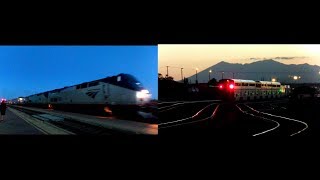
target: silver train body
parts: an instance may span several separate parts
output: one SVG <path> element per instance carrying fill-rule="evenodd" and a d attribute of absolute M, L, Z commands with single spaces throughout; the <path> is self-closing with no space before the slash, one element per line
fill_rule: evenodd
<path fill-rule="evenodd" d="M 246 80 L 238 79 L 223 79 L 219 81 L 218 86 L 219 87 L 221 96 L 230 100 L 238 101 L 245 100 L 251 100 L 266 99 L 279 98 L 284 97 L 289 95 L 290 91 L 290 86 L 288 85 L 281 85 L 281 82 L 261 81 Z"/>
<path fill-rule="evenodd" d="M 9 105 L 10 104 L 25 104 L 27 102 L 26 98 L 22 97 L 20 97 L 18 98 L 12 99 L 7 101 Z"/>
<path fill-rule="evenodd" d="M 66 106 L 83 106 L 88 107 L 91 105 L 108 106 L 142 106 L 151 101 L 151 95 L 148 90 L 144 89 L 141 84 L 136 78 L 131 75 L 127 74 L 119 74 L 119 75 L 96 80 L 58 89 L 28 96 L 24 98 L 24 103 L 28 105 L 39 105 L 44 107 L 48 106 L 50 108 Z M 16 98 L 13 102 L 17 102 Z"/>

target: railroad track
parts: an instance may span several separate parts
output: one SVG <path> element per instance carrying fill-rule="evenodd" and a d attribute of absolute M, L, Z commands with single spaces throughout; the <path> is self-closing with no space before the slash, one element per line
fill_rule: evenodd
<path fill-rule="evenodd" d="M 272 124 L 272 127 L 271 127 L 260 132 L 253 134 L 253 136 L 266 135 L 294 136 L 300 134 L 306 130 L 308 129 L 308 124 L 302 121 L 291 118 L 286 117 L 273 114 L 264 112 L 260 110 L 260 111 L 252 107 L 255 104 L 249 103 L 239 103 L 235 105 L 237 106 L 237 108 L 244 114 L 249 117 L 258 119 L 266 121 Z M 271 109 L 275 109 L 277 107 L 270 105 Z"/>
<path fill-rule="evenodd" d="M 181 126 L 189 124 L 197 123 L 203 121 L 209 120 L 209 119 L 213 118 L 220 105 L 219 103 L 209 103 L 211 104 L 207 105 L 199 110 L 195 113 L 187 117 L 182 118 L 173 120 L 166 122 L 160 123 L 159 125 L 159 129 L 163 129 L 172 127 Z M 200 103 L 198 102 L 193 102 L 196 103 Z"/>

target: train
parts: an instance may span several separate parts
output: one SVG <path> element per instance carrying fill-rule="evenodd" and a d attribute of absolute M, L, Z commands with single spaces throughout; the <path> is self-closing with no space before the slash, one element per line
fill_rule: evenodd
<path fill-rule="evenodd" d="M 290 93 L 290 85 L 282 85 L 280 82 L 266 81 L 242 80 L 244 79 L 221 79 L 218 83 L 219 93 L 220 97 L 225 100 L 236 101 L 241 101 L 258 100 L 267 99 L 280 98 L 288 96 Z"/>
<path fill-rule="evenodd" d="M 62 88 L 31 95 L 26 97 L 21 97 L 10 100 L 8 104 L 15 104 L 45 108 L 70 111 L 78 110 L 76 111 L 84 111 L 97 112 L 101 110 L 107 113 L 111 113 L 115 110 L 132 109 L 136 109 L 149 103 L 153 95 L 146 89 L 143 86 L 135 77 L 129 74 L 122 73 L 115 76 L 111 76 L 104 78 L 92 81 L 74 85 Z"/>

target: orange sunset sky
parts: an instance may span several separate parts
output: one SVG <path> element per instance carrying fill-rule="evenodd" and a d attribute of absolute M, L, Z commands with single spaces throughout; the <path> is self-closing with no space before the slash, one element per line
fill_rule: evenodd
<path fill-rule="evenodd" d="M 286 64 L 302 64 L 307 63 L 311 65 L 316 65 L 320 66 L 320 45 L 278 45 L 249 45 L 245 44 L 229 45 L 230 44 L 222 45 L 170 45 L 160 44 L 158 47 L 158 72 L 166 76 L 166 66 L 169 66 L 169 75 L 174 77 L 175 80 L 181 80 L 181 72 L 180 68 L 184 68 L 183 73 L 184 77 L 188 77 L 194 74 L 197 67 L 199 72 L 222 61 L 233 63 L 251 63 L 260 60 L 272 58 L 277 61 Z"/>

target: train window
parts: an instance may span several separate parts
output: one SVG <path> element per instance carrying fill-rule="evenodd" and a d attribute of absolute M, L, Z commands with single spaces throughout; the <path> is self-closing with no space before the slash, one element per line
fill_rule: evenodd
<path fill-rule="evenodd" d="M 235 83 L 235 86 L 241 86 L 241 83 Z"/>
<path fill-rule="evenodd" d="M 256 84 L 256 87 L 261 87 L 263 85 L 260 84 Z"/>
<path fill-rule="evenodd" d="M 57 98 L 51 98 L 50 101 L 53 102 L 57 102 Z"/>
<path fill-rule="evenodd" d="M 248 83 L 242 83 L 242 86 L 248 86 Z"/>
<path fill-rule="evenodd" d="M 255 86 L 255 84 L 251 83 L 250 82 L 249 86 Z"/>
<path fill-rule="evenodd" d="M 99 85 L 99 82 L 91 82 L 93 83 L 89 83 L 89 87 L 95 86 Z"/>
<path fill-rule="evenodd" d="M 87 83 L 83 83 L 82 85 L 81 83 L 81 90 L 83 88 L 87 88 Z"/>

